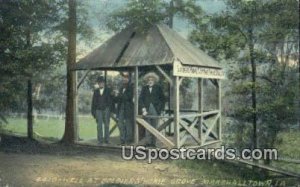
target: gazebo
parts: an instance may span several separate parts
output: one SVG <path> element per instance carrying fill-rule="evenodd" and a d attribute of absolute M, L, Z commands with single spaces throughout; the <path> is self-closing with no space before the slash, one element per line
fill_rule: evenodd
<path fill-rule="evenodd" d="M 163 147 L 173 148 L 186 147 L 195 148 L 220 143 L 222 135 L 221 126 L 221 84 L 220 80 L 224 78 L 224 74 L 220 65 L 215 60 L 186 40 L 169 27 L 163 24 L 158 24 L 152 26 L 147 32 L 139 32 L 130 27 L 126 28 L 109 39 L 99 47 L 83 58 L 75 65 L 74 70 L 80 70 L 127 71 L 132 72 L 134 76 L 133 84 L 135 89 L 134 100 L 134 144 L 138 146 L 142 138 L 139 138 L 139 126 L 143 127 L 152 134 L 162 143 Z M 138 92 L 140 71 L 151 68 L 155 68 L 157 72 L 167 80 L 169 87 L 169 106 L 165 115 L 146 117 L 159 119 L 160 123 L 157 128 L 153 128 L 138 111 Z M 183 110 L 180 106 L 180 86 L 184 78 L 192 78 L 197 80 L 197 110 Z M 204 102 L 203 85 L 204 80 L 209 81 L 216 87 L 216 93 L 212 93 L 216 98 L 217 104 L 216 108 L 204 111 Z M 170 133 L 164 133 L 168 129 Z"/>

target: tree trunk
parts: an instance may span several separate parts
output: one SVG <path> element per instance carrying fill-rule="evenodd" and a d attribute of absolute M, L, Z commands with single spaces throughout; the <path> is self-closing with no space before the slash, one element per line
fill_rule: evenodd
<path fill-rule="evenodd" d="M 254 19 L 255 3 L 254 5 L 251 1 L 251 8 L 250 23 L 248 31 L 248 44 L 250 56 L 251 67 L 251 71 L 252 85 L 251 90 L 252 110 L 252 117 L 253 131 L 252 148 L 254 149 L 258 148 L 257 126 L 257 111 L 256 103 L 257 105 L 256 92 L 256 67 L 254 51 L 254 35 L 253 31 L 254 23 Z"/>
<path fill-rule="evenodd" d="M 171 28 L 172 30 L 173 26 L 174 10 L 174 1 L 172 0 L 170 2 L 170 8 L 169 17 L 168 24 L 169 28 Z M 170 114 L 171 108 L 171 104 L 172 100 L 171 93 L 172 88 L 170 83 L 168 83 L 168 100 L 169 98 L 168 105 L 168 115 L 171 116 L 171 112 Z M 169 125 L 168 128 L 168 135 L 171 135 L 172 131 L 172 125 Z M 170 69 L 169 74 L 171 74 L 171 70 Z"/>
<path fill-rule="evenodd" d="M 172 0 L 170 2 L 170 9 L 169 16 L 169 20 L 168 24 L 170 28 L 173 28 L 173 24 L 174 10 L 174 1 Z"/>
<path fill-rule="evenodd" d="M 27 136 L 29 139 L 33 139 L 33 110 L 32 93 L 32 82 L 31 77 L 32 79 L 32 73 L 28 72 L 26 72 L 27 76 L 29 77 L 27 83 Z M 29 49 L 31 48 L 31 30 L 29 27 L 26 32 L 26 48 Z"/>
<path fill-rule="evenodd" d="M 66 111 L 65 126 L 65 130 L 64 135 L 62 139 L 62 142 L 68 144 L 72 144 L 74 143 L 75 135 L 75 110 L 76 102 L 75 104 L 76 79 L 75 72 L 71 71 L 71 69 L 76 62 L 76 0 L 69 0 L 69 12 L 68 33 L 68 48 L 67 69 L 67 94 Z"/>
<path fill-rule="evenodd" d="M 300 131 L 300 92 L 299 94 L 300 88 L 300 53 L 298 53 L 298 103 L 297 101 L 298 106 L 297 111 L 298 109 L 297 114 L 298 114 L 297 116 L 299 128 Z M 299 40 L 300 34 L 300 1 L 298 1 L 298 10 L 299 16 L 298 23 L 299 21 L 298 25 L 299 29 L 298 27 L 298 36 L 299 34 L 298 41 L 298 50 L 300 50 L 300 38 Z"/>
<path fill-rule="evenodd" d="M 256 68 L 254 52 L 253 36 L 253 32 L 250 28 L 249 35 L 249 46 L 250 58 L 252 74 L 251 73 L 252 83 L 251 93 L 252 103 L 252 115 L 253 133 L 253 149 L 254 149 L 258 148 L 257 129 L 257 120 L 256 101 Z"/>
<path fill-rule="evenodd" d="M 33 117 L 32 113 L 33 109 L 32 96 L 32 83 L 30 79 L 29 79 L 27 83 L 27 108 L 28 106 L 27 115 L 27 136 L 29 139 L 33 139 Z"/>

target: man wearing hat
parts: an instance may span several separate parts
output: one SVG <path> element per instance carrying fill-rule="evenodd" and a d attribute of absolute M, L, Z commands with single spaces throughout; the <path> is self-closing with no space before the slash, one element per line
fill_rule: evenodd
<path fill-rule="evenodd" d="M 97 80 L 97 84 L 94 86 L 96 87 L 93 94 L 91 111 L 93 116 L 96 120 L 97 124 L 97 136 L 99 144 L 103 143 L 103 125 L 104 127 L 104 141 L 105 143 L 109 143 L 109 133 L 110 113 L 110 107 L 112 106 L 112 102 L 111 93 L 110 89 L 105 86 L 105 81 L 102 75 Z"/>
<path fill-rule="evenodd" d="M 122 85 L 120 89 L 116 92 L 115 93 L 115 97 L 114 99 L 117 104 L 117 111 L 118 125 L 120 133 L 120 139 L 121 145 L 123 145 L 127 143 L 132 143 L 133 141 L 133 117 L 134 113 L 133 94 L 133 86 L 130 82 L 130 79 L 129 74 L 122 74 Z"/>
<path fill-rule="evenodd" d="M 147 116 L 159 116 L 164 109 L 165 105 L 165 99 L 162 88 L 156 83 L 159 81 L 159 77 L 153 72 L 152 72 L 145 74 L 144 79 L 147 83 L 146 85 L 142 87 L 141 93 L 139 99 L 140 108 L 142 109 L 142 115 L 145 116 L 147 122 L 152 125 L 152 127 L 156 128 L 158 123 L 158 119 L 152 118 L 147 118 Z M 146 137 L 147 141 L 146 145 L 148 146 L 152 146 L 154 147 L 156 143 L 155 139 L 156 138 L 152 135 L 146 129 Z"/>

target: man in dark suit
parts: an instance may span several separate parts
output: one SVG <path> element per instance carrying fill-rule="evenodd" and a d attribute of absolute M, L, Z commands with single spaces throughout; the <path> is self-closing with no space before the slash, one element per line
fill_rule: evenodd
<path fill-rule="evenodd" d="M 158 119 L 156 118 L 150 118 L 150 116 L 159 116 L 164 109 L 165 105 L 165 99 L 162 88 L 157 84 L 156 83 L 158 82 L 159 78 L 155 73 L 151 72 L 144 76 L 144 78 L 147 83 L 146 85 L 142 87 L 141 93 L 139 99 L 140 108 L 142 109 L 142 115 L 145 116 L 146 121 L 150 124 L 155 128 L 156 128 L 158 123 Z M 146 130 L 147 146 L 155 146 L 156 142 L 154 136 L 152 135 Z"/>
<path fill-rule="evenodd" d="M 110 113 L 110 107 L 112 106 L 112 102 L 111 93 L 110 89 L 105 86 L 105 81 L 103 77 L 102 76 L 97 79 L 98 84 L 96 85 L 97 87 L 94 91 L 92 100 L 92 104 L 91 111 L 93 116 L 96 120 L 97 124 L 97 135 L 98 141 L 99 143 L 103 143 L 103 123 L 104 125 L 104 139 L 105 143 L 109 143 L 109 133 Z"/>
<path fill-rule="evenodd" d="M 132 143 L 133 141 L 133 117 L 134 113 L 133 94 L 133 86 L 130 82 L 129 75 L 127 74 L 123 74 L 122 81 L 122 85 L 119 91 L 115 92 L 115 96 L 114 100 L 117 104 L 117 110 L 116 112 L 118 120 L 118 125 L 120 133 L 120 137 L 121 145 L 123 145 L 126 143 Z"/>

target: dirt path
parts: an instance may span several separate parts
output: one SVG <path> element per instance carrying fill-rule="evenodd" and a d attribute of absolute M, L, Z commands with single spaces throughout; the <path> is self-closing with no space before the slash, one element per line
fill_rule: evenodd
<path fill-rule="evenodd" d="M 101 186 L 103 184 L 115 184 L 119 183 L 126 184 L 151 184 L 151 186 L 156 186 L 160 184 L 169 185 L 180 183 L 183 182 L 177 179 L 189 179 L 188 171 L 182 169 L 169 162 L 156 161 L 155 163 L 149 164 L 145 162 L 133 160 L 133 161 L 123 161 L 120 156 L 105 153 L 97 155 L 87 156 L 89 155 L 81 156 L 53 155 L 37 154 L 15 153 L 10 153 L 0 152 L 0 186 Z M 102 186 L 117 186 L 115 185 L 104 185 Z M 189 183 L 188 181 L 183 183 Z"/>
<path fill-rule="evenodd" d="M 2 135 L 2 141 L 0 141 L 0 187 L 21 186 L 28 187 L 43 186 L 130 186 L 209 186 L 256 186 L 254 185 L 246 185 L 260 182 L 271 184 L 276 184 L 273 186 L 296 186 L 294 185 L 276 185 L 278 182 L 286 184 L 300 184 L 294 179 L 289 180 L 281 177 L 277 179 L 263 179 L 259 180 L 258 173 L 251 173 L 252 170 L 248 168 L 221 162 L 213 162 L 209 161 L 197 162 L 190 162 L 170 161 L 159 161 L 155 160 L 152 164 L 148 164 L 148 160 L 140 161 L 135 160 L 127 161 L 121 158 L 122 153 L 120 149 L 109 149 L 97 146 L 65 145 L 58 142 L 53 143 L 29 140 L 23 137 L 5 136 Z"/>

